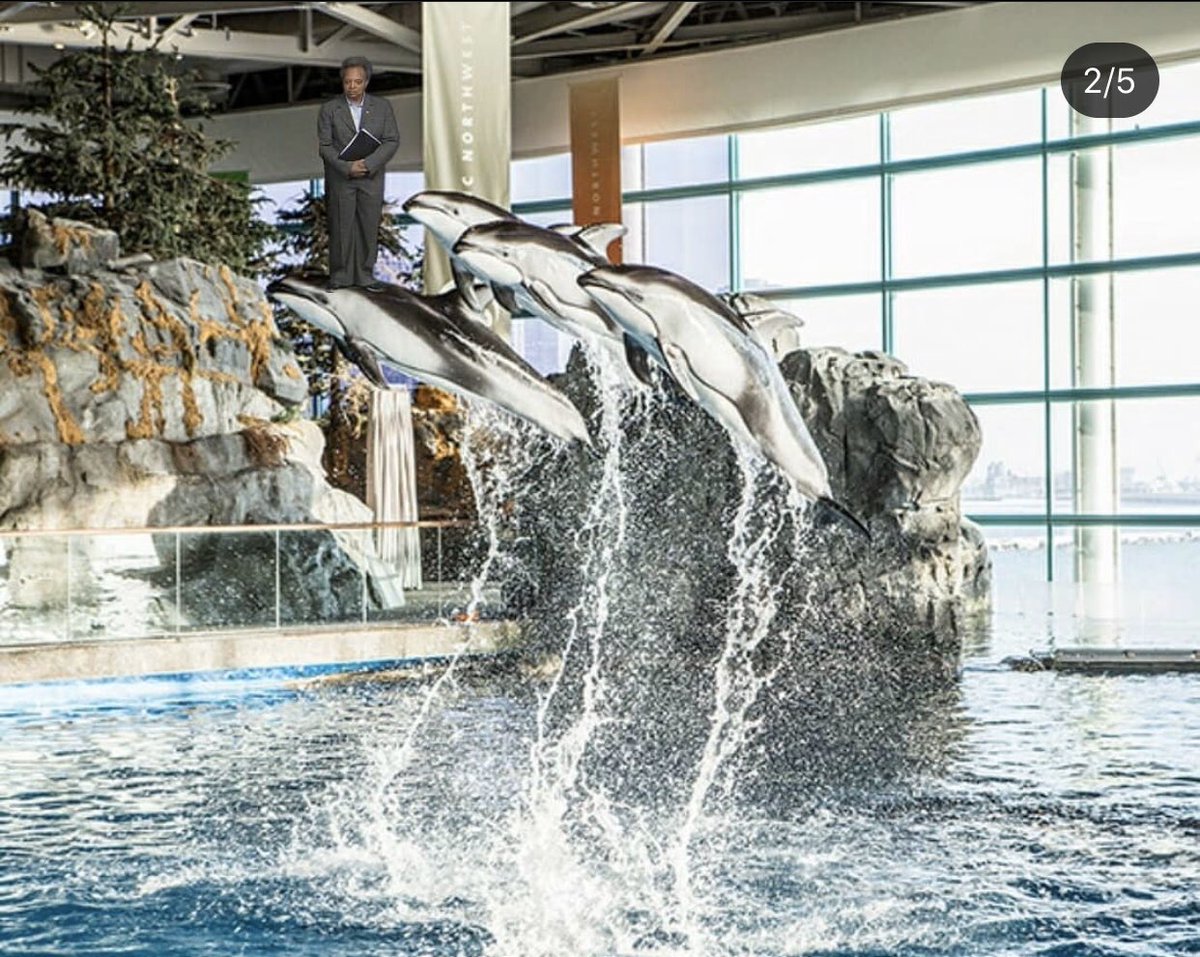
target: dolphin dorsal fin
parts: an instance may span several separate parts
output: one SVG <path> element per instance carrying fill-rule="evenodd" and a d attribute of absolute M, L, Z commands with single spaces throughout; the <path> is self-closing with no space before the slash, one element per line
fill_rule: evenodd
<path fill-rule="evenodd" d="M 755 338 L 773 355 L 777 362 L 801 347 L 800 330 L 804 324 L 801 318 L 777 305 L 773 301 L 751 293 L 736 293 L 726 297 L 727 303 L 749 326 Z"/>
<path fill-rule="evenodd" d="M 623 223 L 595 223 L 582 226 L 571 224 L 558 224 L 547 227 L 552 231 L 578 242 L 595 254 L 606 260 L 608 259 L 607 249 L 612 242 L 625 236 L 629 228 Z"/>
<path fill-rule="evenodd" d="M 628 227 L 621 223 L 597 223 L 581 227 L 573 238 L 584 245 L 602 258 L 608 260 L 608 246 L 614 241 L 622 238 L 628 233 Z"/>

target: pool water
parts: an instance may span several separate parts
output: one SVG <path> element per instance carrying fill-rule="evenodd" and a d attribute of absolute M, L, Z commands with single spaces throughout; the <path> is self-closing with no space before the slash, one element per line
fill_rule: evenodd
<path fill-rule="evenodd" d="M 681 838 L 698 763 L 686 709 L 707 717 L 693 693 L 648 695 L 644 713 L 610 711 L 593 727 L 574 716 L 553 733 L 539 716 L 548 685 L 522 676 L 350 682 L 288 682 L 275 675 L 222 682 L 93 684 L 88 703 L 71 690 L 19 689 L 0 693 L 0 954 L 21 955 L 608 955 L 1158 955 L 1200 953 L 1200 680 L 1191 676 L 1091 677 L 1011 672 L 997 662 L 1025 637 L 983 638 L 968 649 L 958 680 L 942 687 L 845 696 L 815 710 L 800 700 L 782 748 L 773 748 L 768 727 L 718 774 L 685 840 Z"/>

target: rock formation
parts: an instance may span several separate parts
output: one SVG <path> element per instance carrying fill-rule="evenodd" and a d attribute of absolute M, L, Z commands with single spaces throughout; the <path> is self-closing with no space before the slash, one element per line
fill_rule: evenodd
<path fill-rule="evenodd" d="M 785 593 L 778 628 L 801 621 L 825 648 L 869 647 L 934 670 L 952 667 L 965 630 L 989 604 L 990 564 L 980 530 L 961 516 L 958 491 L 979 451 L 981 438 L 976 418 L 954 387 L 908 375 L 902 363 L 878 353 L 849 354 L 837 348 L 814 348 L 790 354 L 781 369 L 828 465 L 835 496 L 871 527 L 869 544 L 837 524 L 824 526 L 798 511 L 773 546 L 776 571 L 798 561 L 802 571 Z M 743 483 L 729 439 L 719 425 L 666 384 L 645 413 L 625 407 L 621 478 L 626 514 L 625 546 L 614 553 L 608 585 L 611 601 L 610 634 L 650 633 L 664 646 L 712 648 L 719 636 L 739 569 L 732 567 L 726 545 Z M 578 533 L 604 468 L 598 458 L 544 455 L 521 484 L 517 538 L 524 550 L 530 620 L 566 621 L 586 589 Z M 578 356 L 558 382 L 589 416 L 596 407 L 589 376 Z M 768 468 L 759 480 L 756 514 L 784 507 L 785 489 Z"/>
<path fill-rule="evenodd" d="M 288 344 L 278 337 L 270 308 L 257 285 L 224 269 L 182 259 L 121 265 L 113 234 L 34 213 L 14 245 L 23 268 L 0 267 L 0 529 L 79 529 L 371 521 L 367 506 L 327 485 L 320 464 L 322 436 L 314 423 L 293 420 L 292 410 L 307 397 L 307 385 Z M 156 535 L 165 588 L 163 626 L 275 623 L 275 535 L 263 533 L 232 535 L 179 535 L 180 578 L 175 581 L 175 535 Z M 382 586 L 363 587 L 363 569 L 371 567 L 370 555 L 350 537 L 310 531 L 283 534 L 280 545 L 281 622 L 356 619 Z M 65 538 L 7 539 L 7 604 L 38 608 L 65 602 L 64 556 L 70 546 L 75 599 L 86 592 L 91 538 L 78 536 L 68 545 Z"/>

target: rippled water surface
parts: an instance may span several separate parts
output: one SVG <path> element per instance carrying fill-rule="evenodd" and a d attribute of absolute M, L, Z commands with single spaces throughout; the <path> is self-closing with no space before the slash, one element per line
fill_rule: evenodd
<path fill-rule="evenodd" d="M 1186 676 L 1099 678 L 1010 673 L 989 653 L 968 657 L 958 684 L 906 699 L 902 715 L 870 696 L 829 711 L 773 758 L 719 781 L 681 857 L 679 838 L 691 758 L 659 762 L 644 739 L 635 762 L 598 760 L 570 788 L 538 790 L 535 772 L 538 692 L 522 679 L 445 681 L 423 724 L 414 726 L 431 682 L 289 685 L 277 678 L 179 685 L 150 682 L 89 686 L 90 704 L 74 689 L 9 690 L 0 701 L 0 949 L 4 955 L 195 954 L 381 955 L 385 954 L 1140 955 L 1200 953 L 1200 680 Z M 692 901 L 685 913 L 677 898 L 682 860 Z"/>

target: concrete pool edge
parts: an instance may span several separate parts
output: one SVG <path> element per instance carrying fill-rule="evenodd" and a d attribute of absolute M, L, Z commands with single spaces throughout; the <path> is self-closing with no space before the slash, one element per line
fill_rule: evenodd
<path fill-rule="evenodd" d="M 520 634 L 520 625 L 512 620 L 463 624 L 395 624 L 368 626 L 306 627 L 282 630 L 212 633 L 0 647 L 0 685 L 223 672 L 259 669 L 333 666 L 350 668 L 380 662 L 448 658 L 460 653 L 473 655 L 490 654 L 510 649 Z"/>

